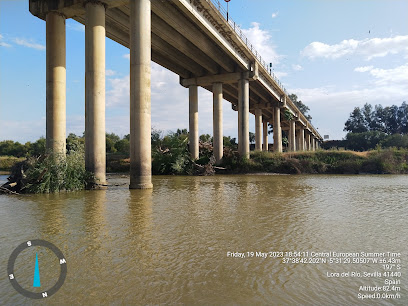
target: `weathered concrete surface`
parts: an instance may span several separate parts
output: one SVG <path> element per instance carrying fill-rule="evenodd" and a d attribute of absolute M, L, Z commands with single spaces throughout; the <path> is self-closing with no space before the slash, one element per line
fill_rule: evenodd
<path fill-rule="evenodd" d="M 239 88 L 238 97 L 239 95 L 238 102 L 238 132 L 239 150 L 239 154 L 243 157 L 249 158 L 249 80 L 245 78 L 241 78 L 238 83 L 238 90 Z"/>
<path fill-rule="evenodd" d="M 219 163 L 223 156 L 223 117 L 222 104 L 223 98 L 222 89 L 223 83 L 214 83 L 213 86 L 213 153 L 217 163 Z"/>
<path fill-rule="evenodd" d="M 199 142 L 198 119 L 198 89 L 196 85 L 190 85 L 189 88 L 189 145 L 191 157 L 194 159 L 199 159 Z"/>
<path fill-rule="evenodd" d="M 130 46 L 130 145 L 130 189 L 145 189 L 153 187 L 151 179 L 151 21 L 150 17 L 151 15 L 150 0 L 136 0 L 130 2 Z"/>
<path fill-rule="evenodd" d="M 66 40 L 65 17 L 57 12 L 51 12 L 46 15 L 46 147 L 56 154 L 65 156 L 66 152 Z"/>
<path fill-rule="evenodd" d="M 259 108 L 255 110 L 255 150 L 257 151 L 261 151 L 262 149 L 262 109 Z"/>
<path fill-rule="evenodd" d="M 273 135 L 274 143 L 273 147 L 275 152 L 281 152 L 283 151 L 282 144 L 282 134 L 280 112 L 280 107 L 275 107 L 274 110 L 273 130 Z"/>
<path fill-rule="evenodd" d="M 100 3 L 87 2 L 86 7 L 85 48 L 85 165 L 87 170 L 94 173 L 99 184 L 106 184 L 106 143 L 105 136 L 106 132 L 105 127 L 105 7 Z"/>
<path fill-rule="evenodd" d="M 296 122 L 295 120 L 291 120 L 289 123 L 289 150 L 293 152 L 296 151 L 296 138 L 295 134 L 296 128 Z"/>
<path fill-rule="evenodd" d="M 268 123 L 269 122 L 265 121 L 263 123 L 263 151 L 268 151 Z"/>
<path fill-rule="evenodd" d="M 298 151 L 304 151 L 305 149 L 305 132 L 303 127 L 301 126 L 298 131 Z"/>

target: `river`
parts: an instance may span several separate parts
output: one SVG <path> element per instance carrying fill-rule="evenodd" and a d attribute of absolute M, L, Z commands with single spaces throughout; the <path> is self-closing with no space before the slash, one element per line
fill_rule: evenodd
<path fill-rule="evenodd" d="M 219 175 L 210 177 L 174 176 L 157 176 L 153 178 L 154 190 L 129 190 L 127 185 L 116 186 L 100 191 L 87 191 L 46 195 L 0 196 L 0 270 L 3 276 L 0 280 L 0 305 L 36 304 L 65 305 L 69 304 L 98 305 L 126 304 L 131 305 L 161 304 L 218 305 L 408 305 L 408 196 L 408 176 L 390 175 L 367 176 L 329 175 Z M 43 239 L 56 245 L 64 254 L 68 271 L 64 284 L 55 295 L 39 300 L 32 300 L 18 293 L 6 277 L 7 265 L 11 253 L 20 244 L 33 239 Z M 58 264 L 49 249 L 37 246 L 42 289 L 32 287 L 35 255 L 29 248 L 21 252 L 15 263 L 15 275 L 21 287 L 38 293 L 55 284 L 59 274 Z M 128 177 L 110 177 L 110 183 L 123 184 L 128 183 Z M 400 281 L 381 290 L 386 280 Z M 368 286 L 378 288 L 373 293 Z"/>

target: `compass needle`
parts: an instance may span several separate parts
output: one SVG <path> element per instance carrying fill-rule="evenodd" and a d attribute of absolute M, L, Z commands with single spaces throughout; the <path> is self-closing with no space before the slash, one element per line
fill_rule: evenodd
<path fill-rule="evenodd" d="M 35 266 L 34 276 L 33 283 L 33 287 L 41 287 L 40 276 L 39 272 L 38 257 L 38 253 L 36 253 Z"/>

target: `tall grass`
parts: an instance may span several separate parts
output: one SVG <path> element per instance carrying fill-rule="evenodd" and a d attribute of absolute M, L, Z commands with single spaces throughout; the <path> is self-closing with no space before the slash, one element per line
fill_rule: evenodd
<path fill-rule="evenodd" d="M 11 175 L 9 181 L 14 181 L 18 182 L 19 188 L 18 192 L 25 193 L 51 193 L 63 191 L 71 191 L 82 190 L 86 188 L 93 188 L 96 183 L 94 175 L 85 169 L 84 154 L 83 148 L 80 148 L 76 151 L 72 151 L 65 158 L 59 155 L 47 154 L 41 156 L 37 158 L 31 157 L 24 161 L 18 163 L 13 166 Z"/>

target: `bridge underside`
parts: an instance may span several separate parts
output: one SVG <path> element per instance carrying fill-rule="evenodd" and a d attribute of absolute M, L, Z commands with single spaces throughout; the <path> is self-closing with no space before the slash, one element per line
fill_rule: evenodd
<path fill-rule="evenodd" d="M 102 40 L 105 36 L 130 49 L 131 69 L 131 147 L 140 146 L 140 141 L 147 143 L 150 131 L 150 87 L 140 84 L 150 84 L 150 60 L 180 75 L 180 84 L 190 90 L 190 147 L 194 158 L 198 158 L 198 142 L 197 85 L 214 93 L 214 136 L 214 141 L 221 144 L 214 147 L 221 152 L 213 152 L 219 161 L 222 156 L 222 107 L 219 102 L 223 99 L 231 102 L 233 109 L 238 111 L 238 129 L 240 154 L 249 156 L 248 127 L 248 113 L 256 116 L 256 149 L 262 149 L 261 132 L 265 133 L 262 141 L 267 142 L 267 122 L 273 123 L 275 150 L 282 151 L 280 129 L 288 131 L 291 150 L 313 149 L 321 137 L 291 101 L 275 77 L 271 75 L 261 58 L 236 28 L 235 23 L 228 22 L 211 1 L 185 0 L 162 1 L 158 0 L 103 0 L 99 1 L 71 0 L 30 0 L 30 13 L 47 21 L 47 108 L 51 113 L 47 118 L 47 136 L 51 148 L 58 151 L 62 146 L 53 146 L 57 138 L 62 141 L 64 129 L 55 122 L 56 111 L 65 108 L 65 87 L 54 86 L 65 81 L 65 75 L 55 73 L 55 68 L 60 66 L 54 55 L 59 54 L 65 70 L 65 19 L 72 18 L 86 26 L 86 133 L 88 145 L 86 161 L 91 171 L 98 173 L 101 180 L 105 180 L 105 160 L 101 156 L 104 149 L 104 128 L 105 96 L 104 92 L 105 68 L 105 46 Z M 132 184 L 132 168 L 139 186 L 150 186 L 149 179 L 144 183 L 139 178 L 150 176 L 149 160 L 150 150 L 134 152 L 135 164 L 131 164 L 131 186 Z M 64 34 L 63 47 L 58 43 Z M 132 130 L 136 136 L 132 137 Z"/>

